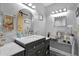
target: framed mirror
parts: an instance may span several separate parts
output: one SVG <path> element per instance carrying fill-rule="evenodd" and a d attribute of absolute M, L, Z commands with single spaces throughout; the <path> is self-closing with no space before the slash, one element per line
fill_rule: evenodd
<path fill-rule="evenodd" d="M 63 16 L 59 17 L 55 17 L 54 20 L 55 18 L 54 22 L 54 26 L 57 27 L 61 27 L 66 26 L 66 22 L 67 20 L 66 16 Z"/>

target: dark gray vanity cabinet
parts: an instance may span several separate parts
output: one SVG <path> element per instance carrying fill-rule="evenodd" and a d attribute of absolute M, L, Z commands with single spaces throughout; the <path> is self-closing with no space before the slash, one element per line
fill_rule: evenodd
<path fill-rule="evenodd" d="M 45 41 L 45 53 L 48 57 L 50 54 L 50 39 L 49 39 Z"/>
<path fill-rule="evenodd" d="M 25 52 L 24 55 L 27 56 L 46 56 L 48 53 L 49 48 L 49 44 L 48 43 L 50 42 L 45 40 L 47 39 L 43 38 L 38 40 L 37 40 L 24 45 L 23 43 L 16 40 L 15 41 L 16 43 L 25 48 Z"/>
<path fill-rule="evenodd" d="M 51 46 L 50 51 L 51 49 L 50 54 L 52 56 L 67 56 L 65 55 L 70 56 L 71 54 L 72 49 L 71 51 L 72 46 L 71 45 L 59 43 L 59 42 L 52 39 L 50 41 L 50 48 Z"/>
<path fill-rule="evenodd" d="M 28 50 L 28 56 L 44 56 L 45 54 L 45 50 L 44 52 L 45 46 L 42 42 L 40 45 L 36 46 L 34 46 L 34 48 Z"/>

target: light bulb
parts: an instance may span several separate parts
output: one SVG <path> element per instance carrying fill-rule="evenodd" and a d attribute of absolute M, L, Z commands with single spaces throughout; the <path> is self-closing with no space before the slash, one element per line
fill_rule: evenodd
<path fill-rule="evenodd" d="M 32 6 L 32 3 L 29 3 L 28 6 Z"/>
<path fill-rule="evenodd" d="M 63 11 L 67 11 L 66 7 L 65 9 L 64 7 Z"/>
<path fill-rule="evenodd" d="M 59 11 L 60 12 L 62 12 L 61 8 Z"/>
<path fill-rule="evenodd" d="M 56 12 L 53 11 L 52 13 L 54 14 Z"/>
<path fill-rule="evenodd" d="M 58 11 L 54 11 L 57 13 L 58 13 Z"/>
<path fill-rule="evenodd" d="M 36 8 L 36 6 L 32 6 L 32 8 Z"/>

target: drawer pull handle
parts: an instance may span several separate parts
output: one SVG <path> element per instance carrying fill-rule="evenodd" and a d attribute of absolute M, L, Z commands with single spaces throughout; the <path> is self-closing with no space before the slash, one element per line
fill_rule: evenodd
<path fill-rule="evenodd" d="M 41 43 L 44 44 L 44 42 Z"/>
<path fill-rule="evenodd" d="M 37 52 L 40 53 L 40 51 Z"/>
<path fill-rule="evenodd" d="M 35 49 L 35 46 L 34 47 Z"/>
<path fill-rule="evenodd" d="M 46 54 L 48 54 L 48 51 L 46 51 Z"/>

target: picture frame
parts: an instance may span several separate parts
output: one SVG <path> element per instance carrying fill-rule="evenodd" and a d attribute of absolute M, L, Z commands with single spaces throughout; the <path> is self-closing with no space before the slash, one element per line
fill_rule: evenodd
<path fill-rule="evenodd" d="M 13 17 L 8 15 L 5 15 L 4 18 L 3 23 L 3 27 L 6 32 L 11 31 L 12 31 L 14 27 L 13 22 Z"/>

